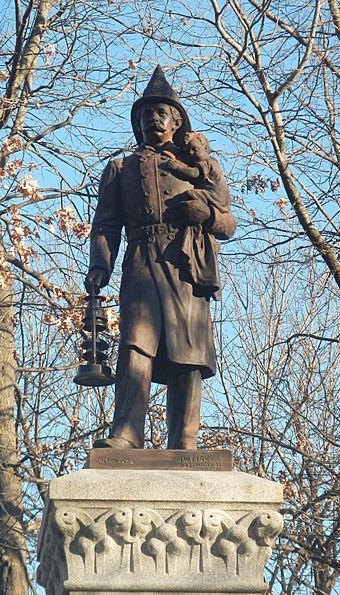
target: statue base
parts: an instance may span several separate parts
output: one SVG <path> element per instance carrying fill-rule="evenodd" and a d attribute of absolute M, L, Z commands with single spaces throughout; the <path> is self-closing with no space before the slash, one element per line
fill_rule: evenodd
<path fill-rule="evenodd" d="M 38 581 L 45 589 L 47 595 L 183 595 L 189 593 L 204 595 L 253 595 L 263 594 L 268 588 L 263 579 L 264 566 L 271 555 L 273 542 L 283 527 L 283 519 L 277 511 L 282 502 L 282 485 L 240 472 L 230 471 L 154 469 L 150 465 L 149 469 L 120 468 L 112 469 L 88 468 L 51 481 L 38 544 Z M 196 451 L 196 456 L 209 456 L 214 451 Z M 136 453 L 130 451 L 130 459 Z"/>
<path fill-rule="evenodd" d="M 88 458 L 86 464 L 86 468 L 95 469 L 105 469 L 174 470 L 209 471 L 232 471 L 233 468 L 231 451 L 227 450 L 206 451 L 200 450 L 173 450 L 169 449 L 165 450 L 151 449 L 132 449 L 94 448 L 89 451 Z"/>

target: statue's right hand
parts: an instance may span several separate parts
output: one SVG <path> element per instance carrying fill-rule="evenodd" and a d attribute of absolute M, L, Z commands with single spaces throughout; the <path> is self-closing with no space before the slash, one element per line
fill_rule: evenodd
<path fill-rule="evenodd" d="M 94 291 L 97 295 L 100 291 L 100 288 L 106 286 L 108 283 L 108 276 L 106 272 L 102 269 L 98 268 L 93 268 L 87 275 L 84 282 L 86 290 L 90 295 Z"/>
<path fill-rule="evenodd" d="M 166 163 L 166 165 L 167 169 L 171 171 L 175 171 L 182 168 L 181 167 L 180 164 L 174 159 L 169 158 Z M 183 163 L 182 166 L 183 168 Z"/>

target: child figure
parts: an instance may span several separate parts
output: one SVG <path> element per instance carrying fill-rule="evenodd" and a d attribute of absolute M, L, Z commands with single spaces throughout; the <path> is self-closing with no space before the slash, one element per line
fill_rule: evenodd
<path fill-rule="evenodd" d="M 208 141 L 203 134 L 195 132 L 187 132 L 184 137 L 184 144 L 183 148 L 185 163 L 172 159 L 168 160 L 168 169 L 179 179 L 190 182 L 193 186 L 192 190 L 186 191 L 185 196 L 179 199 L 184 201 L 198 198 L 209 206 L 213 206 L 222 212 L 228 212 L 230 203 L 230 196 L 225 197 L 226 188 L 223 174 L 216 160 L 209 155 L 210 149 Z M 204 232 L 204 225 L 188 226 L 184 233 L 181 250 L 185 264 L 188 278 L 190 278 L 197 295 L 211 296 L 215 299 L 220 299 L 220 282 L 216 259 L 216 253 L 218 249 L 218 244 L 213 236 Z M 214 234 L 218 239 L 218 233 Z"/>
<path fill-rule="evenodd" d="M 194 185 L 193 190 L 187 192 L 188 198 L 197 196 L 207 204 L 215 207 L 224 212 L 225 207 L 221 207 L 221 200 L 225 192 L 225 184 L 223 175 L 216 160 L 210 156 L 210 150 L 209 143 L 205 136 L 201 133 L 195 132 L 187 132 L 184 137 L 184 147 L 183 147 L 186 163 L 172 159 L 168 161 L 168 169 L 177 177 Z M 226 205 L 223 199 L 222 204 Z"/>
<path fill-rule="evenodd" d="M 168 164 L 170 170 L 179 178 L 194 184 L 199 180 L 203 180 L 208 177 L 210 169 L 209 157 L 210 149 L 208 141 L 203 134 L 195 132 L 190 132 L 185 134 L 184 139 L 184 153 L 186 157 L 186 162 L 185 164 L 179 161 L 171 160 Z"/>

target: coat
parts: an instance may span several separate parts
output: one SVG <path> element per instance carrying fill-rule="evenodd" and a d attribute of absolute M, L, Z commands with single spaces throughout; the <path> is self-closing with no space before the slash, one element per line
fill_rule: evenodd
<path fill-rule="evenodd" d="M 93 222 L 91 236 L 90 269 L 100 268 L 106 271 L 108 283 L 119 249 L 122 227 L 126 231 L 128 242 L 122 265 L 122 275 L 120 291 L 120 349 L 131 346 L 154 359 L 153 380 L 166 384 L 169 371 L 181 364 L 201 369 L 203 379 L 215 374 L 215 354 L 208 296 L 196 294 L 192 282 L 187 278 L 182 262 L 182 251 L 184 236 L 188 228 L 177 220 L 173 207 L 177 197 L 193 190 L 193 186 L 188 182 L 178 179 L 167 167 L 167 159 L 180 157 L 180 149 L 171 142 L 158 149 L 143 145 L 134 153 L 124 158 L 110 161 L 103 172 L 99 187 L 99 198 Z M 221 207 L 210 206 L 211 215 L 202 233 L 225 239 L 231 237 L 235 228 L 235 218 L 229 213 L 230 197 L 225 184 L 225 194 L 221 198 Z M 193 226 L 197 235 L 197 226 Z"/>

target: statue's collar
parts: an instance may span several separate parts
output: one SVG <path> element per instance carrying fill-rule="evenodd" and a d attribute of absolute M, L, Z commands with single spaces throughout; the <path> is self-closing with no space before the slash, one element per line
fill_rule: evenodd
<path fill-rule="evenodd" d="M 137 148 L 136 153 L 139 154 L 145 153 L 145 151 L 154 153 L 163 154 L 167 155 L 172 158 L 177 157 L 181 152 L 179 147 L 175 143 L 171 142 L 167 142 L 160 146 L 154 147 L 150 145 L 142 144 Z"/>

